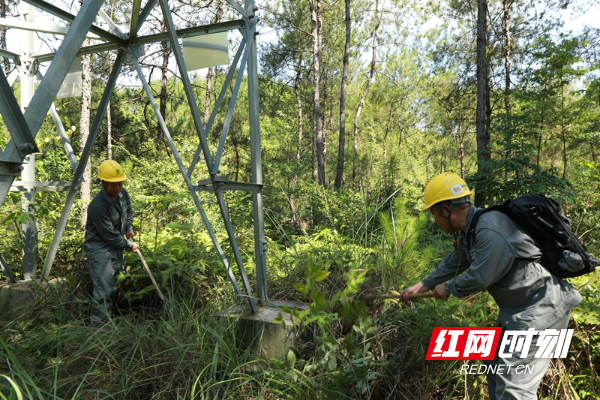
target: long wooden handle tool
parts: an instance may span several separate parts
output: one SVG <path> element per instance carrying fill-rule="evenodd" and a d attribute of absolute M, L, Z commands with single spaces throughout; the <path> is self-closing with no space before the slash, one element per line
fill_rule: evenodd
<path fill-rule="evenodd" d="M 380 299 L 401 299 L 403 295 L 399 294 L 376 294 L 372 295 L 361 296 L 362 299 L 369 301 Z M 430 298 L 434 297 L 434 292 L 423 292 L 421 293 L 416 293 L 410 296 L 410 299 L 413 300 L 420 298 Z"/>
<path fill-rule="evenodd" d="M 156 282 L 154 277 L 145 260 L 141 252 L 141 250 L 138 250 L 137 252 L 143 264 L 151 279 L 151 280 L 163 303 L 166 307 L 166 305 L 165 299 L 161 291 Z"/>

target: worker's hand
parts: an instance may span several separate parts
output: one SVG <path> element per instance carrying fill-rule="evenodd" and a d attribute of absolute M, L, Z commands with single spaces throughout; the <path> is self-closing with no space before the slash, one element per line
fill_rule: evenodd
<path fill-rule="evenodd" d="M 127 240 L 133 240 L 133 239 L 135 235 L 136 234 L 132 231 L 128 231 L 127 233 L 126 231 L 126 236 Z"/>
<path fill-rule="evenodd" d="M 404 302 L 412 301 L 411 296 L 416 293 L 426 292 L 430 290 L 420 282 L 408 288 L 403 290 L 401 294 L 402 300 Z"/>
<path fill-rule="evenodd" d="M 440 284 L 438 284 L 434 289 L 434 298 L 444 300 L 448 299 L 451 293 L 446 291 L 444 287 L 444 283 Z"/>
<path fill-rule="evenodd" d="M 140 250 L 140 246 L 137 244 L 135 242 L 131 249 L 134 252 L 138 252 Z"/>

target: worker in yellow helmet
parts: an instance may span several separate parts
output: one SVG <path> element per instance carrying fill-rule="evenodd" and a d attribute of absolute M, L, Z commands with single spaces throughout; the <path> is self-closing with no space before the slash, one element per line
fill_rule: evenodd
<path fill-rule="evenodd" d="M 446 299 L 451 295 L 460 298 L 486 290 L 495 300 L 499 309 L 497 326 L 503 327 L 503 331 L 541 332 L 547 329 L 557 333 L 567 328 L 571 309 L 582 301 L 581 295 L 569 284 L 551 273 L 539 263 L 541 252 L 537 244 L 516 221 L 499 211 L 489 211 L 482 214 L 471 233 L 470 226 L 475 214 L 479 209 L 471 205 L 470 197 L 472 193 L 464 181 L 454 173 L 446 173 L 435 176 L 428 181 L 424 190 L 425 206 L 424 211 L 429 210 L 435 221 L 445 231 L 455 236 L 455 249 L 430 273 L 418 283 L 402 291 L 402 301 L 410 301 L 411 295 L 432 290 L 436 299 Z M 520 336 L 511 335 L 500 339 L 494 361 L 486 361 L 489 399 L 516 400 L 537 400 L 537 390 L 552 358 L 539 358 L 537 352 L 542 344 L 537 339 L 530 341 L 528 346 L 514 345 Z M 526 374 L 515 372 L 526 370 Z"/>
<path fill-rule="evenodd" d="M 101 163 L 98 169 L 98 177 L 101 181 L 102 189 L 94 198 L 88 208 L 84 247 L 86 251 L 93 285 L 93 298 L 90 313 L 90 325 L 94 327 L 100 326 L 111 316 L 117 293 L 115 286 L 115 278 L 124 265 L 123 252 L 127 248 L 137 253 L 139 247 L 133 240 L 134 236 L 133 225 L 133 214 L 130 197 L 122 185 L 126 178 L 123 168 L 117 162 L 110 160 Z"/>
<path fill-rule="evenodd" d="M 437 212 L 432 212 L 437 223 L 440 224 L 443 230 L 454 235 L 456 240 L 458 232 L 452 224 L 452 213 L 456 208 L 457 214 L 469 209 L 472 193 L 462 178 L 455 174 L 451 173 L 444 173 L 436 176 L 428 181 L 425 188 L 424 195 L 426 201 L 426 205 L 423 211 L 430 210 L 433 206 Z"/>

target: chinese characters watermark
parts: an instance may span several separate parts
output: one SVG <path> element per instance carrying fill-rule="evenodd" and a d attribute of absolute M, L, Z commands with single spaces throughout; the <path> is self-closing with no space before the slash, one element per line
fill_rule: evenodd
<path fill-rule="evenodd" d="M 446 328 L 436 327 L 433 331 L 425 360 L 493 360 L 496 355 L 502 328 L 462 328 L 450 327 Z M 539 331 L 532 328 L 526 331 L 514 330 L 505 330 L 498 351 L 498 356 L 502 358 L 528 358 L 533 344 L 537 348 L 532 358 L 566 358 L 573 333 L 573 329 L 547 329 Z"/>

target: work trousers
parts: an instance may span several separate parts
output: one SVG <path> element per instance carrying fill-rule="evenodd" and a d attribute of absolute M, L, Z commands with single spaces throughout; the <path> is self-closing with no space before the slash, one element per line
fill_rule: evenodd
<path fill-rule="evenodd" d="M 123 268 L 123 259 L 109 258 L 98 259 L 92 258 L 88 258 L 88 263 L 90 270 L 90 274 L 93 284 L 93 289 L 92 302 L 90 312 L 90 326 L 95 327 L 102 325 L 112 314 L 113 309 L 117 296 L 117 291 L 115 285 L 116 276 Z"/>
<path fill-rule="evenodd" d="M 499 357 L 500 344 L 498 347 L 495 359 L 485 363 L 489 365 L 498 365 L 511 366 L 512 371 L 520 370 L 528 373 L 506 373 L 506 367 L 503 374 L 487 374 L 488 389 L 490 400 L 533 400 L 538 399 L 537 393 L 540 383 L 546 372 L 551 361 L 551 358 L 533 358 L 539 347 L 535 345 L 537 339 L 533 339 L 527 358 L 520 358 L 521 352 L 514 352 L 512 357 L 506 358 Z M 570 313 L 567 313 L 554 324 L 546 329 L 567 329 L 569 320 Z M 498 343 L 502 343 L 502 337 Z M 524 367 L 517 367 L 520 365 Z"/>

